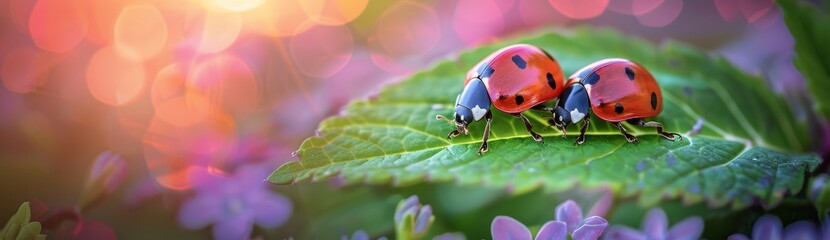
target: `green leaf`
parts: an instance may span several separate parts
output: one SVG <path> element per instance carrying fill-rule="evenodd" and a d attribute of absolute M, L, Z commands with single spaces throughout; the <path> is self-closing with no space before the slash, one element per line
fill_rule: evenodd
<path fill-rule="evenodd" d="M 30 222 L 22 227 L 19 232 L 15 239 L 18 240 L 33 240 L 37 238 L 40 234 L 41 228 L 41 224 L 38 222 Z"/>
<path fill-rule="evenodd" d="M 772 92 L 761 78 L 743 73 L 722 58 L 711 58 L 705 53 L 679 43 L 668 43 L 659 48 L 643 40 L 627 38 L 615 32 L 585 29 L 564 34 L 549 33 L 483 47 L 460 55 L 457 60 L 440 62 L 434 67 L 384 89 L 375 98 L 354 101 L 345 107 L 342 115 L 321 122 L 318 136 L 308 138 L 296 153 L 301 160 L 284 164 L 269 177 L 269 181 L 280 184 L 340 177 L 347 183 L 391 184 L 399 186 L 428 182 L 453 181 L 460 184 L 481 184 L 508 188 L 516 193 L 523 193 L 539 187 L 558 192 L 575 186 L 592 187 L 607 186 L 623 197 L 640 194 L 640 204 L 651 205 L 666 197 L 680 197 L 689 203 L 705 200 L 718 207 L 732 203 L 734 208 L 742 208 L 758 200 L 769 206 L 778 202 L 787 193 L 801 190 L 805 172 L 814 169 L 820 161 L 814 153 L 802 153 L 810 142 L 805 126 L 794 119 L 786 103 Z M 545 128 L 547 113 L 527 112 L 535 129 L 545 137 L 544 144 L 533 142 L 520 120 L 495 110 L 489 150 L 482 156 L 477 155 L 484 123 L 470 125 L 470 136 L 462 136 L 449 140 L 445 137 L 454 127 L 433 118 L 437 114 L 450 116 L 455 98 L 462 88 L 465 72 L 485 56 L 501 47 L 515 43 L 534 44 L 548 51 L 559 60 L 565 72 L 570 73 L 596 60 L 613 57 L 629 58 L 647 67 L 657 78 L 663 90 L 665 111 L 654 120 L 664 123 L 668 131 L 687 132 L 699 121 L 704 121 L 698 135 L 685 134 L 682 141 L 674 142 L 658 138 L 653 130 L 628 126 L 629 131 L 640 137 L 640 144 L 628 143 L 611 125 L 594 118 L 585 145 L 573 146 L 574 136 L 564 139 L 554 130 Z"/>
<path fill-rule="evenodd" d="M 17 212 L 11 217 L 0 232 L 0 236 L 4 239 L 14 239 L 17 235 L 21 228 L 21 226 L 28 224 L 31 219 L 30 202 L 24 202 L 19 208 Z"/>
<path fill-rule="evenodd" d="M 830 23 L 830 1 L 821 1 L 826 9 L 820 9 L 811 2 L 790 0 L 777 0 L 782 10 L 784 20 L 795 40 L 795 54 L 793 62 L 805 78 L 807 87 L 816 101 L 817 111 L 826 119 L 830 119 L 830 95 L 826 94 L 826 90 L 830 88 L 830 45 L 830 32 L 825 30 Z"/>

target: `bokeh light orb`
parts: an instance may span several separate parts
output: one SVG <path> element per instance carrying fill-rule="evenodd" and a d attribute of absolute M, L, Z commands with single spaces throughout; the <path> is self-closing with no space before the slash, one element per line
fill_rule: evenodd
<path fill-rule="evenodd" d="M 8 0 L 8 15 L 12 23 L 17 30 L 22 33 L 29 35 L 29 25 L 28 23 L 34 6 L 37 1 L 27 0 Z"/>
<path fill-rule="evenodd" d="M 33 9 L 29 21 L 29 31 L 33 41 L 38 48 L 57 53 L 65 53 L 75 48 L 86 36 L 88 29 L 88 20 L 84 10 L 76 0 L 38 0 Z"/>
<path fill-rule="evenodd" d="M 195 118 L 194 124 L 184 127 L 172 125 L 155 117 L 151 121 L 143 137 L 144 154 L 147 167 L 157 183 L 166 188 L 173 190 L 186 190 L 200 183 L 194 181 L 194 175 L 208 169 L 223 165 L 231 151 L 237 140 L 235 123 L 229 115 L 220 111 L 215 111 L 210 115 L 203 118 Z"/>
<path fill-rule="evenodd" d="M 164 67 L 157 74 L 150 89 L 150 98 L 154 108 L 156 118 L 169 124 L 181 127 L 192 125 L 197 121 L 204 118 L 209 112 L 209 105 L 207 99 L 196 96 L 191 96 L 191 101 L 188 102 L 185 97 L 185 92 L 187 81 L 187 71 L 182 64 L 175 63 Z"/>
<path fill-rule="evenodd" d="M 216 53 L 224 51 L 236 41 L 240 34 L 242 26 L 242 20 L 238 13 L 232 12 L 227 12 L 207 11 L 205 14 L 200 28 L 193 32 L 196 36 L 192 36 L 198 43 L 196 48 L 198 52 L 207 53 Z"/>
<path fill-rule="evenodd" d="M 319 24 L 326 25 L 340 25 L 347 24 L 359 16 L 366 8 L 368 4 L 369 0 L 304 0 L 299 1 L 303 10 L 310 16 L 312 21 Z"/>
<path fill-rule="evenodd" d="M 142 63 L 138 54 L 123 50 L 118 50 L 113 46 L 108 46 L 97 51 L 90 60 L 86 74 L 87 86 L 91 94 L 98 100 L 104 103 L 115 106 L 123 105 L 132 101 L 142 93 L 146 81 L 144 65 Z"/>
<path fill-rule="evenodd" d="M 473 45 L 491 40 L 502 31 L 505 27 L 502 11 L 497 3 L 491 0 L 460 0 L 455 7 L 454 16 L 452 23 L 453 28 L 459 38 L 465 43 L 469 45 Z"/>
<path fill-rule="evenodd" d="M 736 20 L 739 13 L 739 5 L 738 1 L 732 0 L 714 0 L 714 4 L 718 12 L 722 18 L 728 22 L 731 22 Z"/>
<path fill-rule="evenodd" d="M 614 0 L 609 2 L 608 10 L 624 14 L 638 16 L 652 11 L 663 3 L 666 0 Z"/>
<path fill-rule="evenodd" d="M 267 0 L 263 5 L 245 13 L 244 17 L 243 25 L 251 30 L 267 36 L 280 37 L 293 36 L 303 32 L 313 25 L 305 23 L 312 18 L 310 17 L 318 13 L 309 14 L 310 10 L 302 8 L 301 1 L 291 0 Z"/>
<path fill-rule="evenodd" d="M 166 44 L 168 36 L 168 29 L 165 20 L 157 8 L 149 4 L 140 4 L 125 7 L 121 12 L 117 18 L 114 25 L 114 44 L 119 51 L 126 51 L 126 54 L 135 53 L 143 60 L 151 58 L 157 55 Z"/>
<path fill-rule="evenodd" d="M 434 48 L 441 38 L 441 30 L 439 21 L 433 10 L 428 7 L 421 4 L 410 2 L 402 2 L 392 7 L 385 13 L 381 17 L 376 25 L 374 35 L 385 53 L 392 57 L 401 57 L 427 53 Z"/>
<path fill-rule="evenodd" d="M 29 93 L 34 91 L 45 82 L 45 78 L 52 65 L 45 54 L 34 48 L 30 47 L 20 47 L 12 50 L 3 57 L 2 65 L 0 68 L 0 78 L 4 87 L 13 92 L 22 94 Z"/>
<path fill-rule="evenodd" d="M 225 10 L 237 12 L 243 12 L 251 10 L 259 7 L 263 5 L 266 0 L 210 0 L 205 2 L 211 7 L 217 7 Z"/>
<path fill-rule="evenodd" d="M 220 54 L 199 62 L 188 74 L 185 95 L 187 104 L 198 105 L 208 99 L 211 109 L 218 109 L 231 110 L 237 112 L 245 112 L 257 109 L 260 95 L 257 80 L 253 73 L 246 63 L 233 55 L 227 54 Z"/>
<path fill-rule="evenodd" d="M 570 19 L 554 9 L 551 5 L 544 1 L 519 1 L 518 6 L 520 15 L 524 23 L 530 27 L 534 27 L 548 25 L 563 25 L 570 21 Z"/>
<path fill-rule="evenodd" d="M 554 7 L 558 11 L 569 18 L 576 19 L 588 19 L 596 17 L 600 15 L 605 11 L 609 4 L 609 0 L 548 0 L 549 4 Z"/>
<path fill-rule="evenodd" d="M 351 58 L 354 47 L 354 39 L 351 30 L 345 26 L 328 26 L 318 25 L 306 31 L 291 38 L 289 45 L 289 51 L 292 59 L 301 73 L 307 76 L 319 78 L 327 78 L 341 70 L 348 62 Z"/>
<path fill-rule="evenodd" d="M 417 68 L 425 56 L 431 52 L 442 38 L 441 26 L 438 18 L 434 10 L 428 6 L 419 3 L 408 1 L 402 1 L 396 3 L 380 16 L 373 31 L 369 36 L 367 44 L 371 51 L 371 59 L 375 65 L 388 72 L 398 74 L 406 73 Z"/>
<path fill-rule="evenodd" d="M 87 34 L 86 40 L 92 43 L 102 45 L 106 45 L 113 42 L 114 36 L 115 23 L 121 14 L 124 7 L 126 7 L 128 3 L 124 1 L 100 0 L 84 0 L 86 7 L 89 20 L 89 30 Z"/>
<path fill-rule="evenodd" d="M 646 26 L 658 28 L 663 27 L 668 25 L 676 20 L 682 11 L 683 5 L 683 0 L 666 0 L 652 11 L 642 14 L 636 16 L 637 20 L 642 24 Z"/>

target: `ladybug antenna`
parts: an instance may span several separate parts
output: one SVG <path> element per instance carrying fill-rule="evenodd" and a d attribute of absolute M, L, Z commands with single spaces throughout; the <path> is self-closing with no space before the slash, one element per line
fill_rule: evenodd
<path fill-rule="evenodd" d="M 437 115 L 434 117 L 438 120 L 443 120 L 453 125 L 455 125 L 454 120 L 447 118 L 442 115 Z"/>
<path fill-rule="evenodd" d="M 453 120 L 446 117 L 443 116 L 445 115 L 435 115 L 435 119 L 447 121 L 447 123 L 454 125 L 455 125 L 455 121 L 453 121 Z"/>

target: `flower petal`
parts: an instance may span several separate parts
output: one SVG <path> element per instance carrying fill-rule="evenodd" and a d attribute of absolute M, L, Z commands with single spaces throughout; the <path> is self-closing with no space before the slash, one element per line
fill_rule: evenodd
<path fill-rule="evenodd" d="M 494 218 L 491 224 L 491 233 L 493 240 L 531 240 L 532 238 L 531 232 L 529 230 L 525 225 L 518 221 L 510 217 L 506 216 L 498 216 Z"/>
<path fill-rule="evenodd" d="M 702 233 L 704 225 L 703 220 L 699 217 L 696 216 L 687 218 L 680 222 L 674 225 L 668 232 L 665 239 L 675 239 L 686 240 L 684 239 L 692 240 L 699 239 Z"/>
<path fill-rule="evenodd" d="M 662 209 L 658 208 L 652 208 L 647 214 L 642 224 L 643 231 L 649 239 L 666 239 L 666 234 L 668 227 L 668 222 L 667 217 L 665 213 Z"/>
<path fill-rule="evenodd" d="M 463 233 L 451 232 L 449 233 L 445 233 L 434 237 L 433 240 L 464 240 L 466 239 Z"/>
<path fill-rule="evenodd" d="M 573 232 L 572 237 L 573 240 L 596 240 L 601 236 L 608 224 L 607 220 L 601 217 L 596 216 L 592 216 L 586 219 L 585 219 L 581 226 L 580 226 Z"/>
<path fill-rule="evenodd" d="M 580 207 L 577 203 L 572 200 L 567 200 L 556 207 L 556 220 L 566 223 L 568 229 L 568 233 L 573 233 L 582 221 L 583 216 L 582 211 Z"/>
<path fill-rule="evenodd" d="M 819 239 L 819 233 L 817 230 L 816 225 L 809 221 L 803 220 L 788 225 L 783 231 L 784 240 L 790 240 L 813 239 Z M 825 238 L 830 238 L 830 236 L 825 236 Z"/>
<path fill-rule="evenodd" d="M 202 194 L 197 194 L 189 199 L 189 200 L 183 203 L 179 210 L 178 219 L 180 225 L 185 228 L 190 229 L 199 229 L 217 221 L 221 220 L 223 216 L 222 211 L 221 200 L 216 197 L 217 196 Z"/>
<path fill-rule="evenodd" d="M 260 199 L 249 199 L 251 206 L 245 211 L 252 211 L 254 218 L 256 224 L 265 227 L 272 228 L 280 226 L 288 220 L 292 213 L 292 204 L 290 200 L 283 196 L 275 193 L 270 192 L 266 189 L 261 190 L 265 193 Z"/>
<path fill-rule="evenodd" d="M 396 209 L 396 210 L 394 218 L 396 223 L 399 223 L 402 219 L 405 213 L 410 213 L 415 214 L 419 205 L 419 200 L 416 194 L 408 198 L 402 203 L 400 203 Z"/>
<path fill-rule="evenodd" d="M 777 216 L 771 215 L 764 215 L 756 221 L 752 231 L 752 235 L 753 239 L 758 240 L 765 240 L 782 239 L 782 224 L 780 220 Z"/>
<path fill-rule="evenodd" d="M 594 204 L 589 211 L 587 215 L 590 216 L 605 216 L 613 204 L 613 194 L 609 189 L 604 189 L 601 196 L 597 200 Z"/>
<path fill-rule="evenodd" d="M 641 232 L 625 226 L 619 226 L 615 225 L 610 227 L 605 233 L 603 237 L 604 240 L 646 240 L 646 236 Z"/>
<path fill-rule="evenodd" d="M 727 240 L 751 240 L 750 238 L 745 235 L 741 234 L 734 234 L 727 237 Z"/>
<path fill-rule="evenodd" d="M 825 220 L 821 227 L 823 237 L 826 238 L 830 238 L 830 220 L 827 220 L 827 218 L 830 218 L 830 216 L 825 216 Z"/>
<path fill-rule="evenodd" d="M 567 240 L 568 238 L 567 231 L 567 227 L 566 223 L 559 221 L 549 221 L 542 226 L 537 235 L 535 239 L 538 240 Z"/>
<path fill-rule="evenodd" d="M 415 220 L 414 233 L 416 234 L 420 234 L 424 232 L 427 228 L 428 227 L 433 216 L 432 214 L 432 210 L 430 205 L 426 205 L 422 207 L 421 208 Z"/>
<path fill-rule="evenodd" d="M 367 232 L 362 230 L 357 230 L 359 231 L 354 232 L 352 236 L 351 235 L 351 240 L 368 240 L 370 239 L 368 234 Z"/>
<path fill-rule="evenodd" d="M 237 216 L 223 219 L 213 226 L 212 232 L 215 240 L 232 240 L 247 239 L 249 238 L 253 228 L 253 221 L 250 217 L 244 216 Z"/>

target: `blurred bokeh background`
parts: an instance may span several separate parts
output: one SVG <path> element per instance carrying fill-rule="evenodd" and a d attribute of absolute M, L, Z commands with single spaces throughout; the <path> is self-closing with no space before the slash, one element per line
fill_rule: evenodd
<path fill-rule="evenodd" d="M 335 113 L 352 98 L 366 96 L 383 84 L 401 78 L 466 49 L 516 35 L 546 31 L 567 32 L 569 28 L 584 26 L 615 28 L 626 34 L 658 42 L 667 39 L 679 40 L 728 58 L 745 70 L 765 77 L 777 92 L 793 98 L 802 97 L 803 81 L 791 63 L 793 43 L 773 0 L 448 0 L 436 1 L 315 0 L 0 0 L 0 204 L 0 217 L 10 216 L 23 201 L 32 201 L 35 218 L 46 222 L 46 232 L 63 238 L 144 239 L 163 234 L 169 238 L 195 238 L 244 233 L 276 238 L 294 235 L 314 219 L 303 206 L 319 200 L 316 196 L 338 197 L 332 187 L 315 187 L 323 193 L 311 193 L 296 186 L 271 186 L 260 181 L 281 163 L 292 159 L 291 154 L 306 136 L 312 136 L 320 120 Z M 90 186 L 96 181 L 105 181 L 104 186 Z M 256 211 L 271 212 L 265 217 Z"/>

